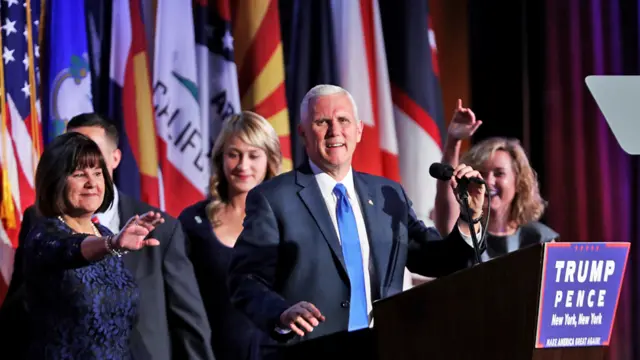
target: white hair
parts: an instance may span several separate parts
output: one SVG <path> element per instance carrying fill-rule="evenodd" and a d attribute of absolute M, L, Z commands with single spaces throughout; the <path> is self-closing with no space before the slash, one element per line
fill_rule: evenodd
<path fill-rule="evenodd" d="M 325 84 L 321 84 L 315 86 L 306 93 L 301 103 L 300 108 L 300 122 L 304 123 L 310 115 L 309 110 L 309 103 L 319 97 L 337 94 L 343 94 L 347 96 L 352 105 L 353 109 L 354 116 L 356 121 L 359 121 L 356 103 L 351 94 L 345 89 L 341 87 L 335 85 Z"/>

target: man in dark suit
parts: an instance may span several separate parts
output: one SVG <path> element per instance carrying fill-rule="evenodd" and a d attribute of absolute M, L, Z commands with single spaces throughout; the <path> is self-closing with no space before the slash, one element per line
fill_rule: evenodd
<path fill-rule="evenodd" d="M 391 180 L 354 171 L 351 166 L 353 153 L 362 136 L 363 124 L 357 117 L 356 104 L 346 90 L 330 85 L 320 85 L 309 91 L 302 102 L 299 132 L 304 141 L 309 163 L 291 172 L 283 174 L 259 185 L 247 195 L 244 228 L 235 246 L 235 252 L 231 265 L 230 286 L 234 303 L 264 330 L 271 333 L 277 341 L 290 343 L 347 330 L 352 331 L 371 326 L 372 302 L 401 292 L 405 265 L 412 272 L 431 277 L 443 276 L 469 266 L 474 256 L 468 222 L 461 219 L 449 236 L 443 239 L 434 228 L 428 228 L 417 218 L 401 185 Z M 481 186 L 469 185 L 468 190 L 474 230 L 480 232 L 479 224 L 485 192 Z M 481 177 L 478 172 L 461 164 L 455 171 L 451 183 L 455 187 L 460 178 Z"/>
<path fill-rule="evenodd" d="M 204 359 L 214 359 L 210 343 L 210 329 L 195 278 L 193 268 L 186 254 L 185 237 L 180 224 L 175 218 L 163 213 L 165 223 L 157 227 L 149 236 L 159 240 L 161 245 L 128 254 L 123 257 L 125 264 L 134 276 L 140 291 L 140 305 L 138 309 L 138 319 L 131 338 L 132 355 L 135 360 Z M 121 151 L 117 148 L 118 140 L 118 132 L 114 126 L 98 114 L 88 113 L 71 118 L 67 126 L 67 131 L 76 131 L 84 134 L 96 142 L 100 148 L 112 176 L 121 159 Z M 159 211 L 116 190 L 113 206 L 106 211 L 97 215 L 98 221 L 115 233 L 119 232 L 121 226 L 132 216 L 150 211 Z M 3 316 L 9 316 L 24 325 L 27 321 L 20 299 L 23 291 L 22 270 L 22 249 L 18 247 L 15 258 L 14 271 L 7 299 L 7 308 L 2 310 Z M 20 245 L 37 219 L 37 215 L 34 207 L 29 207 L 25 211 L 19 237 Z"/>

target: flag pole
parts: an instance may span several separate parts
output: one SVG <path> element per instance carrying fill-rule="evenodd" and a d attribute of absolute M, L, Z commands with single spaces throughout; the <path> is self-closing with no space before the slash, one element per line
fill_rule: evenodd
<path fill-rule="evenodd" d="M 41 135 L 39 129 L 39 123 L 38 119 L 39 113 L 36 106 L 36 95 L 37 97 L 35 70 L 35 60 L 33 46 L 33 34 L 31 10 L 31 0 L 26 0 L 26 23 L 27 37 L 28 57 L 29 69 L 28 70 L 30 94 L 30 115 L 31 135 L 33 143 L 32 156 L 33 162 L 32 162 L 34 174 L 42 150 Z"/>
<path fill-rule="evenodd" d="M 15 229 L 16 227 L 15 211 L 8 173 L 8 160 L 7 127 L 6 100 L 4 64 L 4 61 L 0 60 L 0 97 L 1 135 L 2 157 L 2 198 L 0 206 L 0 219 L 4 219 L 5 221 L 4 225 L 9 229 Z M 2 35 L 0 32 L 0 49 L 3 49 Z"/>

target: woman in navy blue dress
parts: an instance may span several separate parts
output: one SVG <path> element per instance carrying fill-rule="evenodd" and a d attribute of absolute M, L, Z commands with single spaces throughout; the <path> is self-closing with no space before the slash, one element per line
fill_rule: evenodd
<path fill-rule="evenodd" d="M 232 360 L 259 359 L 261 350 L 267 338 L 243 313 L 233 307 L 227 285 L 229 263 L 235 242 L 243 228 L 245 201 L 248 192 L 257 185 L 279 173 L 282 157 L 278 136 L 267 120 L 255 113 L 245 111 L 227 118 L 213 148 L 212 165 L 212 176 L 210 182 L 210 199 L 195 204 L 187 208 L 180 214 L 179 218 L 189 239 L 189 251 L 212 331 L 212 346 L 217 360 Z"/>
<path fill-rule="evenodd" d="M 159 214 L 152 212 L 131 218 L 117 235 L 112 235 L 107 228 L 93 223 L 91 219 L 94 213 L 108 208 L 114 199 L 113 184 L 98 146 L 86 136 L 73 132 L 56 137 L 45 150 L 39 162 L 35 175 L 36 207 L 43 219 L 29 232 L 24 245 L 25 266 L 26 306 L 30 315 L 31 340 L 27 359 L 130 359 L 129 338 L 136 317 L 138 304 L 138 290 L 133 277 L 124 266 L 121 256 L 146 246 L 157 246 L 158 240 L 145 238 L 154 227 L 163 221 Z"/>

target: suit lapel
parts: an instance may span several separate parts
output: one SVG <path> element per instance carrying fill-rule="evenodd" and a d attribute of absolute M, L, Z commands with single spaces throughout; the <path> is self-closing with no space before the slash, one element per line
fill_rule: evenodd
<path fill-rule="evenodd" d="M 121 227 L 125 225 L 126 221 L 135 215 L 136 211 L 134 202 L 131 198 L 119 191 L 118 215 L 120 219 L 120 225 Z M 127 268 L 136 279 L 138 279 L 136 275 L 139 262 L 138 259 L 141 251 L 133 251 L 123 256 L 123 260 Z"/>
<path fill-rule="evenodd" d="M 383 201 L 379 194 L 376 187 L 366 182 L 362 175 L 354 171 L 354 184 L 359 198 L 367 232 L 370 248 L 370 255 L 377 281 L 380 288 L 380 294 L 383 294 L 382 288 L 386 282 L 385 276 L 389 265 L 393 242 L 389 239 L 385 239 L 380 231 L 375 231 L 380 222 L 380 212 L 382 211 Z"/>
<path fill-rule="evenodd" d="M 318 226 L 334 255 L 340 264 L 345 274 L 347 273 L 341 246 L 332 221 L 318 185 L 309 167 L 307 166 L 296 171 L 296 181 L 299 186 L 304 187 L 298 193 L 301 199 L 308 209 Z"/>

